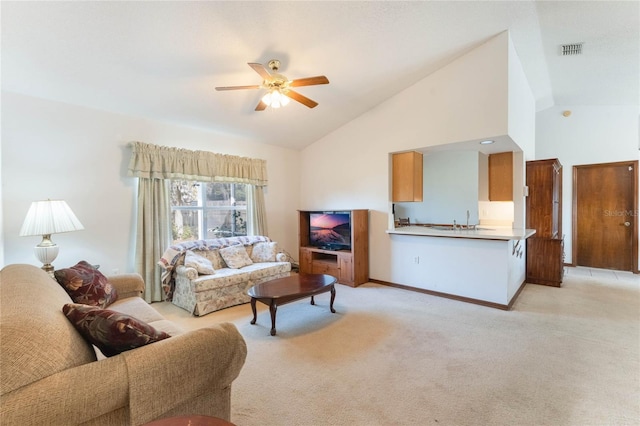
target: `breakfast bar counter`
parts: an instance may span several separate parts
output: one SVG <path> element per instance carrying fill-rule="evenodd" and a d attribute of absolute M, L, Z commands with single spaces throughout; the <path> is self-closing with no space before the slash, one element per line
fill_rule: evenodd
<path fill-rule="evenodd" d="M 395 266 L 391 274 L 393 285 L 501 309 L 509 310 L 525 284 L 526 270 L 526 239 L 535 234 L 535 230 L 484 226 L 475 229 L 455 228 L 435 225 L 431 226 L 409 225 L 387 230 L 390 240 L 392 257 L 391 264 Z"/>
<path fill-rule="evenodd" d="M 478 239 L 493 240 L 521 240 L 529 238 L 536 232 L 535 229 L 516 229 L 504 227 L 480 227 L 469 229 L 462 227 L 462 229 L 455 229 L 443 226 L 409 225 L 387 230 L 387 233 L 392 234 L 455 238 Z"/>

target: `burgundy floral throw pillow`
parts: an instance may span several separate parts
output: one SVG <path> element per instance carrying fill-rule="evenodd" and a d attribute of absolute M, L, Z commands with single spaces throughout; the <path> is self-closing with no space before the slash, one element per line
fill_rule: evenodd
<path fill-rule="evenodd" d="M 97 347 L 107 357 L 113 356 L 125 351 L 133 349 L 171 337 L 165 332 L 157 330 L 150 325 L 131 316 L 114 311 L 80 304 L 65 304 L 62 311 L 68 319 L 86 340 Z"/>
<path fill-rule="evenodd" d="M 110 284 L 105 276 L 90 264 L 85 261 L 80 261 L 74 266 L 69 268 L 57 270 L 54 273 L 55 277 L 58 282 L 67 292 L 75 303 L 77 303 L 105 308 L 117 300 L 118 295 L 116 289 Z"/>

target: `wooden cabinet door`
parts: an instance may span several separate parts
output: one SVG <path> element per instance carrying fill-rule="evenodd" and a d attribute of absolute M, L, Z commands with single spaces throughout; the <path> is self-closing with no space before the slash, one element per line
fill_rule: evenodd
<path fill-rule="evenodd" d="M 537 231 L 535 238 L 562 238 L 561 232 L 562 184 L 562 165 L 556 160 L 539 160 L 527 162 L 526 170 L 526 184 L 530 190 L 526 200 L 526 227 Z"/>
<path fill-rule="evenodd" d="M 491 154 L 489 156 L 489 201 L 513 201 L 513 152 L 503 152 L 505 153 Z"/>
<path fill-rule="evenodd" d="M 338 282 L 345 284 L 351 284 L 354 282 L 354 278 L 353 271 L 354 273 L 353 262 L 353 258 L 351 255 L 339 254 L 338 257 L 338 267 L 339 269 Z"/>
<path fill-rule="evenodd" d="M 423 201 L 423 158 L 421 153 L 415 152 L 392 154 L 392 198 L 393 202 L 419 202 Z"/>
<path fill-rule="evenodd" d="M 339 267 L 337 263 L 325 262 L 313 262 L 312 267 L 312 274 L 324 274 L 339 277 Z"/>
<path fill-rule="evenodd" d="M 532 237 L 527 240 L 527 282 L 532 283 L 560 287 L 562 282 L 564 269 L 563 262 L 564 257 L 563 248 L 563 241 L 560 239 L 538 238 Z"/>

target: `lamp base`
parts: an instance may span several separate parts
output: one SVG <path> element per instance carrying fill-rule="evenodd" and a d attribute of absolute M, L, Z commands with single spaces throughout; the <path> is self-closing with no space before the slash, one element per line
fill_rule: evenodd
<path fill-rule="evenodd" d="M 54 270 L 54 266 L 51 264 L 46 264 L 41 267 L 41 269 L 42 269 L 46 272 L 53 278 L 55 279 Z"/>
<path fill-rule="evenodd" d="M 58 245 L 52 244 L 54 245 L 46 246 L 38 245 L 34 247 L 34 252 L 36 256 L 43 264 L 41 268 L 47 272 L 54 279 L 54 268 L 52 263 L 58 255 L 59 249 Z"/>

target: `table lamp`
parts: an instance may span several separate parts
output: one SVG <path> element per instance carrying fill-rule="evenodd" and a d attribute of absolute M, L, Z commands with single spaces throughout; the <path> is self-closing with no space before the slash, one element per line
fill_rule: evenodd
<path fill-rule="evenodd" d="M 20 236 L 29 236 L 42 235 L 42 240 L 34 249 L 36 257 L 43 263 L 42 269 L 53 276 L 54 267 L 51 263 L 55 260 L 59 251 L 59 247 L 51 241 L 51 234 L 83 230 L 83 226 L 64 200 L 46 200 L 44 201 L 36 201 L 32 203 L 26 217 L 20 232 Z"/>

